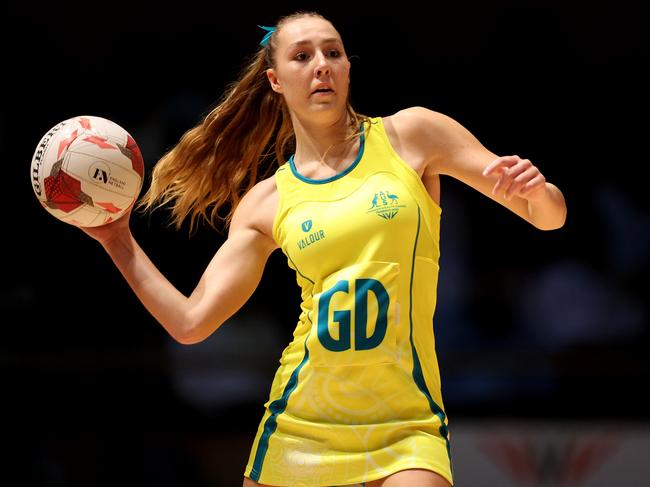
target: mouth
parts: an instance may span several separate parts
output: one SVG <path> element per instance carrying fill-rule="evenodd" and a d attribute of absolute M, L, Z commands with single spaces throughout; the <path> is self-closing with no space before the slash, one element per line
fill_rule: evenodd
<path fill-rule="evenodd" d="M 318 89 L 313 92 L 312 91 L 312 95 L 321 95 L 332 94 L 335 92 L 331 89 L 327 88 L 320 88 L 322 89 Z"/>

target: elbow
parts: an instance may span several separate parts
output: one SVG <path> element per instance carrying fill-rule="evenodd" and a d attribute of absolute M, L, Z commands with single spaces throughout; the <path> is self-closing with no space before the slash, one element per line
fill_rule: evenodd
<path fill-rule="evenodd" d="M 183 345 L 191 345 L 199 343 L 205 339 L 205 337 L 197 337 L 196 335 L 188 334 L 176 334 L 171 336 L 175 339 L 174 340 Z"/>
<path fill-rule="evenodd" d="M 193 323 L 190 321 L 185 326 L 171 334 L 172 338 L 179 343 L 185 345 L 191 345 L 199 343 L 203 341 L 211 335 L 220 325 L 219 322 L 215 327 L 213 323 Z"/>
<path fill-rule="evenodd" d="M 179 343 L 185 345 L 191 345 L 199 343 L 206 339 L 208 335 L 201 334 L 196 327 L 186 327 L 184 330 L 175 332 L 172 336 L 173 339 Z"/>

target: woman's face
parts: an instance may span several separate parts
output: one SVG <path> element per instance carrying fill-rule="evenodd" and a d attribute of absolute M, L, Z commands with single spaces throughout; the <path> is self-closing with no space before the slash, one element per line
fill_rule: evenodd
<path fill-rule="evenodd" d="M 330 22 L 316 17 L 302 17 L 282 25 L 276 35 L 275 67 L 266 71 L 274 91 L 282 94 L 290 110 L 300 115 L 309 116 L 315 113 L 329 112 L 334 116 L 338 116 L 345 111 L 348 97 L 350 64 L 344 49 L 340 36 Z"/>

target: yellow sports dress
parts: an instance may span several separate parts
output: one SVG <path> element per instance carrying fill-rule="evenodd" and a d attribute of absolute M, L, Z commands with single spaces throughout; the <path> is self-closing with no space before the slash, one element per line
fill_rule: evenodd
<path fill-rule="evenodd" d="M 419 176 L 393 150 L 379 116 L 363 124 L 358 157 L 348 169 L 330 178 L 315 180 L 299 175 L 292 158 L 276 170 L 275 179 L 279 195 L 279 204 L 272 231 L 295 274 L 302 293 L 301 313 L 292 340 L 283 352 L 244 475 L 258 482 L 275 486 L 327 486 L 360 483 L 381 478 L 397 471 L 412 468 L 433 470 L 452 482 L 448 426 L 441 396 L 441 386 L 434 339 L 433 324 L 439 266 L 439 236 L 441 209 L 429 196 Z"/>

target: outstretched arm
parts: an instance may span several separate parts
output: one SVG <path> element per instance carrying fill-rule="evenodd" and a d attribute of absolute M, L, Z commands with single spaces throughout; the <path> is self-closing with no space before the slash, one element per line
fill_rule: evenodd
<path fill-rule="evenodd" d="M 268 257 L 277 246 L 271 237 L 262 231 L 258 221 L 260 214 L 273 214 L 268 210 L 259 212 L 259 205 L 264 200 L 266 208 L 274 206 L 269 204 L 268 180 L 265 187 L 256 186 L 240 202 L 232 221 L 228 237 L 207 266 L 198 284 L 189 297 L 182 294 L 162 275 L 135 240 L 128 227 L 128 217 L 115 221 L 111 230 L 83 229 L 89 234 L 100 241 L 141 302 L 174 339 L 185 344 L 196 343 L 206 338 L 239 309 L 250 297 L 259 283 Z"/>
<path fill-rule="evenodd" d="M 516 155 L 498 156 L 484 147 L 466 128 L 448 116 L 420 107 L 412 107 L 401 112 L 401 118 L 405 120 L 409 142 L 419 148 L 425 156 L 427 162 L 423 175 L 423 179 L 441 174 L 448 175 L 465 183 L 520 216 L 539 229 L 546 230 L 561 228 L 566 220 L 566 204 L 561 191 L 554 185 L 548 182 L 539 169 L 529 159 L 523 159 Z"/>
<path fill-rule="evenodd" d="M 536 166 L 534 166 L 530 160 L 515 155 L 496 158 L 482 171 L 482 175 L 488 177 L 493 185 L 491 192 L 492 196 L 500 202 L 504 200 L 508 202 L 515 200 L 515 204 L 521 205 L 525 203 L 525 212 L 523 217 L 536 227 L 543 230 L 556 229 L 564 225 L 566 218 L 566 206 L 564 198 L 559 188 L 548 182 Z M 507 207 L 508 203 L 502 203 Z"/>

